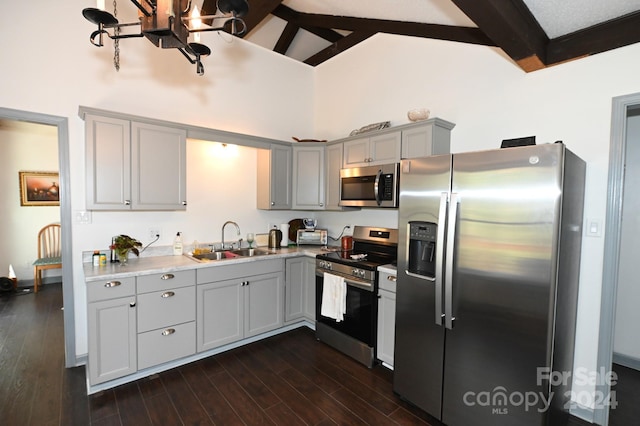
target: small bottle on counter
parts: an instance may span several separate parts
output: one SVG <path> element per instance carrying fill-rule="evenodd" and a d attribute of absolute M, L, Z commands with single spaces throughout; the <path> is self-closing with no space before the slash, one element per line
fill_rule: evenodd
<path fill-rule="evenodd" d="M 182 255 L 183 253 L 183 246 L 181 234 L 180 232 L 177 232 L 176 236 L 174 240 L 173 249 L 173 255 Z"/>
<path fill-rule="evenodd" d="M 95 250 L 92 256 L 92 265 L 95 266 L 99 266 L 100 264 L 100 254 L 99 250 Z"/>
<path fill-rule="evenodd" d="M 102 253 L 100 253 L 100 258 L 99 256 L 100 261 L 99 262 L 100 266 L 106 266 L 107 261 L 106 260 L 106 254 Z"/>

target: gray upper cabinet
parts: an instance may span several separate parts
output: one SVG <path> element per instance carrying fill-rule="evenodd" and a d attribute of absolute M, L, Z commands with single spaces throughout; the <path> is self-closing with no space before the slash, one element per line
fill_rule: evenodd
<path fill-rule="evenodd" d="M 340 199 L 340 169 L 342 168 L 343 144 L 340 143 L 326 146 L 325 155 L 325 189 L 326 193 L 325 200 L 325 210 L 343 210 L 343 207 L 339 205 Z"/>
<path fill-rule="evenodd" d="M 423 157 L 433 155 L 446 154 L 450 153 L 450 133 L 455 124 L 436 118 L 423 121 L 419 126 L 412 127 L 402 130 L 401 139 L 402 137 L 402 149 L 401 156 L 403 159 Z"/>
<path fill-rule="evenodd" d="M 344 150 L 343 165 L 345 168 L 350 167 L 358 167 L 399 162 L 401 151 L 401 135 L 400 131 L 393 131 L 368 137 L 362 137 L 344 142 Z"/>
<path fill-rule="evenodd" d="M 291 209 L 292 205 L 292 148 L 287 146 L 272 145 L 270 150 L 259 149 L 257 156 L 257 208 L 267 210 L 282 210 Z"/>
<path fill-rule="evenodd" d="M 123 119 L 87 114 L 85 118 L 87 190 L 87 209 L 94 210 L 186 210 L 186 131 L 182 129 L 135 122 Z"/>
<path fill-rule="evenodd" d="M 323 210 L 325 207 L 325 197 L 324 158 L 325 148 L 324 144 L 314 145 L 304 143 L 304 146 L 293 145 L 293 180 L 292 184 L 293 192 L 293 209 L 306 210 Z"/>

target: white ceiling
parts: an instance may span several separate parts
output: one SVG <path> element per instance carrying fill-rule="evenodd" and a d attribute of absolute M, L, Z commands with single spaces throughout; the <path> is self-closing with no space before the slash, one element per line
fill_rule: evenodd
<path fill-rule="evenodd" d="M 477 26 L 449 0 L 285 0 L 281 3 L 298 12 L 403 21 L 473 27 Z M 554 38 L 640 10 L 640 0 L 523 0 L 549 38 Z"/>

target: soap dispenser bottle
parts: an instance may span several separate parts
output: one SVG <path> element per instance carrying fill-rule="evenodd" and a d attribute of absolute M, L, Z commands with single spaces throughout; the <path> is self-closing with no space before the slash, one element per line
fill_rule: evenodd
<path fill-rule="evenodd" d="M 177 232 L 176 236 L 174 240 L 173 249 L 173 255 L 182 255 L 183 253 L 183 244 L 181 234 L 180 232 Z"/>

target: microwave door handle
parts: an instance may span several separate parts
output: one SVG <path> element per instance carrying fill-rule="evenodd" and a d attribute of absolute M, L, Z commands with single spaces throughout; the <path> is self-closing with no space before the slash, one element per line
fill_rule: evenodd
<path fill-rule="evenodd" d="M 374 194 L 376 201 L 378 205 L 381 205 L 382 201 L 380 198 L 380 181 L 382 174 L 382 170 L 378 170 L 377 174 L 376 175 L 374 186 Z"/>

